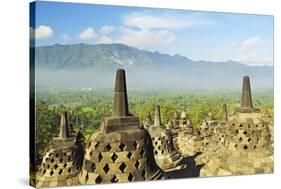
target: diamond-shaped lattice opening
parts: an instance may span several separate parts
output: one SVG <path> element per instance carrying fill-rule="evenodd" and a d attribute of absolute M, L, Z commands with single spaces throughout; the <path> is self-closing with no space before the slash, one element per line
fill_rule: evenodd
<path fill-rule="evenodd" d="M 128 177 L 129 182 L 130 181 L 133 181 L 134 178 L 131 172 Z"/>
<path fill-rule="evenodd" d="M 135 140 L 133 144 L 133 145 L 136 150 L 138 146 L 138 144 Z"/>
<path fill-rule="evenodd" d="M 117 183 L 118 181 L 117 177 L 116 176 L 115 174 L 111 180 L 112 183 Z"/>
<path fill-rule="evenodd" d="M 59 154 L 57 152 L 55 156 L 58 157 L 59 157 Z"/>
<path fill-rule="evenodd" d="M 155 153 L 156 156 L 158 153 L 158 151 L 156 149 L 154 153 Z"/>
<path fill-rule="evenodd" d="M 126 167 L 127 167 L 125 163 L 123 162 L 119 167 L 120 170 L 123 174 Z"/>
<path fill-rule="evenodd" d="M 243 150 L 245 150 L 249 149 L 248 148 L 247 144 L 246 146 L 245 144 L 243 148 L 245 149 Z"/>
<path fill-rule="evenodd" d="M 125 148 L 125 144 L 121 143 L 119 146 L 119 147 L 122 152 Z"/>
<path fill-rule="evenodd" d="M 85 181 L 86 183 L 89 179 L 89 177 L 88 172 L 85 177 Z"/>
<path fill-rule="evenodd" d="M 70 160 L 72 159 L 70 155 L 68 158 L 68 161 L 72 161 Z"/>
<path fill-rule="evenodd" d="M 93 153 L 92 154 L 92 150 L 89 154 L 91 157 Z"/>
<path fill-rule="evenodd" d="M 107 144 L 105 148 L 106 148 L 107 151 L 110 151 L 112 148 L 110 144 Z"/>
<path fill-rule="evenodd" d="M 164 150 L 162 150 L 161 153 L 162 155 L 164 152 Z"/>
<path fill-rule="evenodd" d="M 55 161 L 52 157 L 51 162 L 51 163 L 55 163 L 53 162 Z"/>
<path fill-rule="evenodd" d="M 97 149 L 99 145 L 99 143 L 98 141 L 95 145 L 95 149 Z"/>
<path fill-rule="evenodd" d="M 59 161 L 61 164 L 63 162 L 63 158 L 60 158 Z"/>
<path fill-rule="evenodd" d="M 253 149 L 256 149 L 256 145 L 254 145 Z"/>
<path fill-rule="evenodd" d="M 50 167 L 49 163 L 47 166 L 48 170 Z"/>
<path fill-rule="evenodd" d="M 61 168 L 58 173 L 60 176 L 63 172 L 63 170 Z"/>
<path fill-rule="evenodd" d="M 234 146 L 236 149 L 238 145 L 236 144 Z"/>
<path fill-rule="evenodd" d="M 138 169 L 140 165 L 139 161 L 137 160 L 135 164 L 135 167 Z"/>
<path fill-rule="evenodd" d="M 51 176 L 55 173 L 53 172 L 55 171 L 51 170 L 50 175 Z"/>
<path fill-rule="evenodd" d="M 78 171 L 82 168 L 80 166 L 76 166 L 76 168 Z"/>
<path fill-rule="evenodd" d="M 252 131 L 252 134 L 255 134 L 255 131 Z"/>
<path fill-rule="evenodd" d="M 247 135 L 247 131 L 244 131 L 243 134 L 246 135 Z"/>
<path fill-rule="evenodd" d="M 64 166 L 65 169 L 67 167 L 67 163 L 64 163 L 63 167 Z"/>
<path fill-rule="evenodd" d="M 45 168 L 43 171 L 43 174 L 47 173 L 46 172 Z"/>
<path fill-rule="evenodd" d="M 159 144 L 157 143 L 159 142 L 155 141 L 155 145 Z"/>
<path fill-rule="evenodd" d="M 96 167 L 95 163 L 92 163 L 91 167 L 90 167 L 92 172 L 94 172 L 96 168 Z"/>
<path fill-rule="evenodd" d="M 71 168 L 69 168 L 68 170 L 69 174 L 71 172 Z"/>
<path fill-rule="evenodd" d="M 95 181 L 97 184 L 98 184 L 102 182 L 102 178 L 99 176 L 98 176 Z"/>
<path fill-rule="evenodd" d="M 99 163 L 101 161 L 103 157 L 101 153 L 100 152 L 98 157 Z"/>
<path fill-rule="evenodd" d="M 241 129 L 242 127 L 243 129 L 243 125 L 242 124 L 239 125 Z"/>
<path fill-rule="evenodd" d="M 251 138 L 248 138 L 248 142 L 252 141 L 251 140 Z"/>
<path fill-rule="evenodd" d="M 57 169 L 58 167 L 57 163 L 56 165 L 55 163 L 54 168 Z"/>
<path fill-rule="evenodd" d="M 239 139 L 240 142 L 243 140 L 241 136 Z"/>
<path fill-rule="evenodd" d="M 234 132 L 237 134 L 240 132 L 237 130 Z"/>
<path fill-rule="evenodd" d="M 158 150 L 160 150 L 161 146 L 158 146 Z"/>
<path fill-rule="evenodd" d="M 103 168 L 104 172 L 107 174 L 108 173 L 110 169 L 108 164 L 106 164 Z"/>
<path fill-rule="evenodd" d="M 144 179 L 145 179 L 145 175 L 146 173 L 144 169 L 141 174 Z"/>
<path fill-rule="evenodd" d="M 132 156 L 132 153 L 129 151 L 127 155 L 127 156 L 129 160 Z"/>
<path fill-rule="evenodd" d="M 140 152 L 140 154 L 143 158 L 145 153 L 145 152 L 143 148 Z"/>
<path fill-rule="evenodd" d="M 111 158 L 114 163 L 118 157 L 114 152 L 113 155 L 112 154 Z"/>

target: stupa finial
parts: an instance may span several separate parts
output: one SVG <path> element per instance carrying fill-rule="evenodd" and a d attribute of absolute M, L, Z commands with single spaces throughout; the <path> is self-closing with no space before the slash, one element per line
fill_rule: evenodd
<path fill-rule="evenodd" d="M 155 108 L 154 121 L 154 126 L 160 126 L 161 124 L 161 119 L 160 110 L 160 106 L 158 105 L 157 104 Z"/>
<path fill-rule="evenodd" d="M 125 70 L 123 69 L 118 69 L 116 73 L 115 90 L 114 94 L 113 107 L 113 111 L 112 115 L 115 116 L 122 117 L 127 116 L 129 115 L 128 106 L 127 92 L 126 85 L 126 81 Z"/>
<path fill-rule="evenodd" d="M 69 136 L 69 132 L 67 118 L 67 112 L 62 112 L 61 114 L 60 127 L 59 138 L 68 138 Z"/>
<path fill-rule="evenodd" d="M 253 107 L 251 93 L 250 80 L 249 76 L 244 76 L 243 79 L 242 95 L 241 100 L 241 108 L 247 108 L 252 109 Z"/>
<path fill-rule="evenodd" d="M 228 119 L 227 108 L 226 104 L 223 104 L 223 115 L 222 119 L 223 121 L 227 121 Z"/>

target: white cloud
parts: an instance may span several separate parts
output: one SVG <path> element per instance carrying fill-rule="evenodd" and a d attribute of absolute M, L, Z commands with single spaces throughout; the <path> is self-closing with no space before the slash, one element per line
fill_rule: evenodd
<path fill-rule="evenodd" d="M 99 31 L 102 35 L 106 35 L 112 33 L 115 29 L 115 27 L 113 26 L 107 25 L 105 25 L 101 27 Z"/>
<path fill-rule="evenodd" d="M 67 42 L 71 40 L 69 36 L 66 34 L 62 34 L 64 35 L 61 35 L 62 40 L 65 42 Z"/>
<path fill-rule="evenodd" d="M 255 47 L 260 44 L 264 42 L 260 37 L 255 36 L 255 37 L 250 38 L 245 40 L 241 43 L 239 48 L 242 49 L 254 48 Z"/>
<path fill-rule="evenodd" d="M 213 24 L 214 22 L 206 18 L 200 14 L 194 14 L 184 15 L 176 13 L 170 14 L 162 13 L 156 15 L 148 12 L 136 12 L 124 16 L 123 21 L 124 25 L 131 27 L 137 27 L 143 29 L 150 29 L 154 28 L 163 29 L 175 29 L 194 26 L 205 25 Z"/>
<path fill-rule="evenodd" d="M 90 40 L 96 38 L 97 36 L 94 29 L 91 27 L 89 27 L 87 28 L 80 33 L 78 37 L 80 38 L 78 39 L 85 40 Z"/>
<path fill-rule="evenodd" d="M 30 30 L 30 38 L 33 39 L 46 39 L 50 38 L 53 34 L 54 33 L 51 27 L 50 26 L 40 25 L 39 27 L 35 29 L 31 27 Z"/>
<path fill-rule="evenodd" d="M 117 29 L 121 32 L 121 36 L 117 37 L 116 42 L 143 49 L 150 50 L 156 50 L 165 51 L 169 50 L 176 40 L 175 30 L 179 30 L 183 28 L 189 27 L 211 25 L 215 23 L 207 18 L 202 14 L 192 13 L 187 15 L 174 12 L 170 13 L 160 12 L 156 12 L 144 11 L 142 12 L 136 12 L 128 14 L 122 17 L 122 25 Z"/>
<path fill-rule="evenodd" d="M 101 36 L 97 42 L 100 43 L 108 44 L 106 43 L 112 43 L 113 41 L 110 37 L 104 36 L 102 36 L 102 38 Z"/>
<path fill-rule="evenodd" d="M 253 37 L 249 38 L 239 42 L 237 41 L 232 42 L 228 45 L 233 49 L 233 55 L 234 55 L 233 59 L 245 64 L 252 65 L 272 65 L 273 63 L 273 56 L 270 50 L 268 52 L 268 48 L 271 48 L 266 46 L 265 42 L 267 41 L 257 36 Z"/>
<path fill-rule="evenodd" d="M 143 49 L 152 50 L 159 50 L 164 46 L 170 44 L 175 40 L 175 36 L 170 32 L 168 30 L 164 30 L 154 31 L 145 29 L 137 30 L 135 30 L 130 28 L 124 27 L 121 29 L 123 33 L 123 35 L 115 41 L 118 43 L 122 43 L 131 46 Z"/>

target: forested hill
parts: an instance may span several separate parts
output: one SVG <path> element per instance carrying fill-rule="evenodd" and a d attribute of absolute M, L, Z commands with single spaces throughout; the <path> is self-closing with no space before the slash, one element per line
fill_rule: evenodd
<path fill-rule="evenodd" d="M 269 66 L 250 66 L 234 61 L 221 62 L 199 61 L 194 61 L 178 54 L 172 55 L 142 50 L 121 44 L 102 44 L 92 45 L 82 44 L 64 45 L 54 44 L 56 45 L 37 47 L 35 49 L 35 64 L 37 70 L 48 70 L 48 72 L 57 72 L 62 71 L 71 72 L 73 78 L 80 72 L 90 72 L 93 76 L 93 72 L 112 74 L 119 67 L 125 68 L 128 72 L 133 73 L 134 77 L 145 77 L 149 82 L 140 79 L 136 80 L 136 84 L 142 83 L 152 87 L 156 84 L 159 85 L 159 82 L 163 82 L 174 87 L 179 87 L 186 86 L 189 88 L 207 87 L 218 88 L 231 87 L 230 84 L 237 87 L 243 75 L 250 75 L 252 79 L 256 82 L 256 87 L 272 88 L 273 82 L 273 67 Z M 39 81 L 41 81 L 39 76 Z"/>

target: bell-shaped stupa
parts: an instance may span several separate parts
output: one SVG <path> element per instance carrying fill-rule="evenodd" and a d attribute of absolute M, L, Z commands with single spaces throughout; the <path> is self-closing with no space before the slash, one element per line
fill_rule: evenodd
<path fill-rule="evenodd" d="M 153 148 L 149 134 L 146 130 L 141 128 L 139 118 L 134 116 L 129 113 L 127 95 L 126 85 L 125 70 L 119 69 L 116 73 L 116 78 L 112 117 L 102 117 L 100 129 L 94 132 L 87 142 L 82 170 L 79 176 L 79 183 L 84 184 L 111 183 L 149 180 L 162 179 L 162 172 L 155 162 L 153 154 Z"/>
<path fill-rule="evenodd" d="M 58 137 L 54 137 L 51 145 L 45 154 L 41 166 L 40 171 L 37 176 L 38 180 L 37 181 L 36 187 L 51 187 L 69 185 L 75 185 L 79 183 L 77 177 L 81 169 L 83 161 L 83 147 L 77 139 L 77 137 L 72 136 L 70 133 L 67 121 L 67 112 L 61 113 L 60 129 Z"/>
<path fill-rule="evenodd" d="M 273 173 L 273 147 L 270 134 L 268 121 L 266 121 L 258 109 L 253 106 L 251 93 L 250 80 L 248 76 L 243 77 L 242 95 L 241 102 L 241 107 L 235 110 L 235 113 L 229 117 L 224 127 L 225 131 L 224 144 L 221 150 L 225 153 L 218 153 L 208 157 L 207 163 L 201 168 L 200 175 L 203 176 L 232 175 L 243 174 Z"/>
<path fill-rule="evenodd" d="M 161 120 L 160 107 L 158 104 L 155 108 L 154 119 L 154 125 L 150 126 L 148 130 L 150 134 L 152 139 L 154 156 L 157 163 L 160 168 L 165 171 L 170 171 L 183 168 L 185 166 L 181 164 L 182 160 L 182 157 L 180 153 L 175 149 L 173 141 L 173 137 L 171 132 L 170 130 L 166 130 L 165 126 L 162 125 Z"/>

